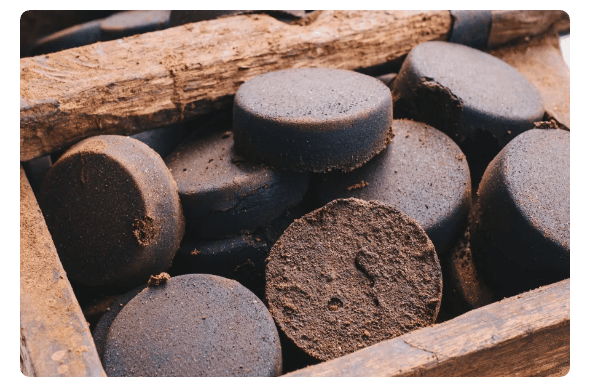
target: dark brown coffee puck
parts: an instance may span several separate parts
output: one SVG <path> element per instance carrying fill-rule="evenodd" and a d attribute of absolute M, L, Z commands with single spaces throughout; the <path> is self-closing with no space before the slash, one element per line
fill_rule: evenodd
<path fill-rule="evenodd" d="M 570 135 L 568 131 L 556 129 L 534 129 L 520 135 L 508 144 L 490 164 L 483 177 L 478 193 L 479 198 L 476 209 L 471 237 L 472 254 L 486 283 L 500 296 L 509 296 L 570 277 Z"/>
<path fill-rule="evenodd" d="M 335 358 L 434 322 L 439 310 L 442 293 L 442 281 L 441 268 L 433 244 L 416 221 L 391 206 L 377 202 L 350 198 L 335 200 L 293 222 L 274 245 L 269 256 L 266 271 L 266 295 L 270 312 L 279 327 L 295 345 L 312 357 L 322 361 Z"/>
<path fill-rule="evenodd" d="M 406 120 L 393 120 L 395 136 L 386 149 L 362 167 L 348 173 L 335 172 L 324 175 L 318 187 L 320 199 L 322 205 L 336 198 L 354 197 L 366 200 L 376 200 L 393 206 L 417 221 L 426 232 L 436 247 L 436 251 L 439 255 L 450 247 L 465 225 L 470 205 L 471 187 L 469 170 L 466 158 L 458 146 L 445 134 L 423 123 Z"/>
<path fill-rule="evenodd" d="M 235 281 L 215 276 L 194 274 L 174 277 L 162 286 L 146 288 L 125 305 L 112 323 L 104 345 L 104 367 L 108 376 L 272 376 L 280 375 L 282 366 L 281 350 L 277 330 L 267 309 L 255 295 Z"/>
<path fill-rule="evenodd" d="M 364 164 L 387 145 L 391 138 L 392 104 L 390 90 L 380 81 L 372 77 L 350 71 L 326 68 L 305 68 L 278 71 L 261 75 L 241 85 L 235 96 L 233 125 L 237 151 L 250 159 L 265 162 L 273 167 L 298 171 L 326 172 L 333 170 L 352 170 Z"/>
<path fill-rule="evenodd" d="M 119 286 L 131 286 L 147 281 L 151 275 L 165 271 L 170 265 L 184 232 L 184 221 L 176 184 L 160 156 L 142 142 L 123 136 L 106 135 L 89 138 L 79 143 L 65 152 L 47 173 L 41 187 L 40 204 L 60 258 L 70 280 L 88 286 L 114 285 Z"/>
<path fill-rule="evenodd" d="M 424 122 L 446 133 L 461 146 L 468 159 L 475 184 L 477 184 L 487 165 L 500 150 L 511 140 L 521 133 L 534 127 L 534 122 L 542 120 L 544 114 L 543 101 L 539 92 L 524 76 L 506 63 L 484 52 L 459 44 L 436 41 L 423 43 L 413 48 L 407 56 L 395 81 L 392 93 L 397 118 L 405 117 Z"/>
<path fill-rule="evenodd" d="M 189 135 L 191 131 L 188 124 L 175 124 L 139 133 L 129 136 L 146 144 L 154 150 L 163 158 L 167 156 Z"/>
<path fill-rule="evenodd" d="M 232 132 L 221 126 L 216 130 L 195 133 L 180 145 L 165 161 L 178 185 L 178 189 L 184 212 L 187 227 L 186 232 L 188 236 L 203 239 L 217 239 L 236 234 L 241 231 L 252 231 L 259 227 L 267 226 L 289 207 L 301 201 L 308 187 L 309 174 L 274 170 L 269 167 L 251 162 L 234 152 L 234 141 Z"/>

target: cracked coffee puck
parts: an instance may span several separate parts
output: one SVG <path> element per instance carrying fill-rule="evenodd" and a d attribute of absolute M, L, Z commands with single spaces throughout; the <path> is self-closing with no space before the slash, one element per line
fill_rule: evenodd
<path fill-rule="evenodd" d="M 281 348 L 276 327 L 268 311 L 260 299 L 237 282 L 216 276 L 195 274 L 172 277 L 166 284 L 144 289 L 126 304 L 113 321 L 104 344 L 104 368 L 108 376 L 279 376 L 282 368 Z"/>
<path fill-rule="evenodd" d="M 166 159 L 166 163 L 178 185 L 178 189 L 186 220 L 186 234 L 201 239 L 215 239 L 237 234 L 241 231 L 251 231 L 268 225 L 288 208 L 301 201 L 308 187 L 309 175 L 304 173 L 277 171 L 266 166 L 250 162 L 234 152 L 234 140 L 232 131 L 210 130 L 204 133 L 196 133 L 188 138 L 170 155 Z"/>
<path fill-rule="evenodd" d="M 379 202 L 350 198 L 335 200 L 293 222 L 274 245 L 270 253 L 266 269 L 266 297 L 270 312 L 287 339 L 311 357 L 321 361 L 333 359 L 385 340 L 433 323 L 439 311 L 442 293 L 442 277 L 440 264 L 432 243 L 417 222 L 393 207 Z"/>
<path fill-rule="evenodd" d="M 570 132 L 558 129 L 534 129 L 519 135 L 505 147 L 491 163 L 483 176 L 478 193 L 479 198 L 474 217 L 475 222 L 471 233 L 472 254 L 486 283 L 500 296 L 509 296 L 570 277 Z"/>
<path fill-rule="evenodd" d="M 457 145 L 445 134 L 423 123 L 406 120 L 393 120 L 395 136 L 387 148 L 364 166 L 349 173 L 334 172 L 324 175 L 318 189 L 322 206 L 335 198 L 355 197 L 366 200 L 376 200 L 393 206 L 417 221 L 426 232 L 436 247 L 436 251 L 439 255 L 449 248 L 460 233 L 466 222 L 470 205 L 471 188 L 469 168 L 465 156 Z"/>
<path fill-rule="evenodd" d="M 382 82 L 372 77 L 350 71 L 326 68 L 305 68 L 277 71 L 261 75 L 241 85 L 235 96 L 233 113 L 236 150 L 250 159 L 264 162 L 273 167 L 298 171 L 327 172 L 333 170 L 350 171 L 362 165 L 385 148 L 392 138 L 392 103 L 390 91 Z"/>
<path fill-rule="evenodd" d="M 184 220 L 176 184 L 160 156 L 140 141 L 122 136 L 104 135 L 90 138 L 80 142 L 66 151 L 46 174 L 40 192 L 40 205 L 62 263 L 70 279 L 74 282 L 88 286 L 130 286 L 147 281 L 150 275 L 160 273 L 168 268 L 184 234 Z"/>
<path fill-rule="evenodd" d="M 543 101 L 539 92 L 525 77 L 505 62 L 479 50 L 455 43 L 437 41 L 423 43 L 413 48 L 407 56 L 395 81 L 392 93 L 397 117 L 405 117 L 424 122 L 446 133 L 461 146 L 469 161 L 473 175 L 473 181 L 477 183 L 489 162 L 509 141 L 521 133 L 534 127 L 534 122 L 541 121 L 544 114 Z"/>

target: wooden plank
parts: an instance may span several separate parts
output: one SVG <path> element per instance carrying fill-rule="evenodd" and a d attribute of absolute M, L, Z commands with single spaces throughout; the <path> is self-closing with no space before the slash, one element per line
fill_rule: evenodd
<path fill-rule="evenodd" d="M 26 376 L 106 376 L 103 370 L 87 324 L 64 271 L 41 212 L 24 172 L 21 166 L 20 171 L 20 303 L 21 369 Z"/>
<path fill-rule="evenodd" d="M 469 312 L 444 323 L 424 328 L 378 344 L 339 358 L 290 373 L 284 376 L 531 376 L 564 375 L 570 364 L 570 278 Z"/>
<path fill-rule="evenodd" d="M 553 118 L 564 128 L 570 130 L 570 71 L 563 58 L 560 50 L 558 33 L 552 29 L 547 32 L 536 37 L 525 39 L 521 39 L 518 43 L 493 50 L 489 53 L 503 60 L 514 67 L 532 83 L 540 92 L 544 100 L 545 109 L 548 115 L 548 119 Z"/>

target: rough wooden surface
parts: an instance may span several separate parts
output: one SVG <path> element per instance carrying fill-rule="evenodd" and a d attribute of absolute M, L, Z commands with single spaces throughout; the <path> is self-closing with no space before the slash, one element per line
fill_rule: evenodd
<path fill-rule="evenodd" d="M 503 60 L 514 67 L 532 83 L 540 92 L 544 101 L 544 107 L 550 118 L 554 119 L 563 127 L 570 130 L 570 71 L 563 58 L 560 50 L 558 33 L 553 28 L 546 33 L 530 39 L 522 39 L 516 44 L 503 47 L 490 51 L 489 53 Z"/>
<path fill-rule="evenodd" d="M 511 11 L 497 10 L 492 12 L 492 25 L 490 35 L 488 42 L 488 47 L 492 48 L 509 42 L 516 39 L 539 34 L 547 30 L 549 26 L 555 26 L 560 30 L 565 30 L 570 28 L 570 22 L 568 14 L 563 11 L 544 11 L 546 10 Z"/>
<path fill-rule="evenodd" d="M 356 69 L 385 63 L 402 57 L 415 45 L 428 40 L 446 39 L 451 23 L 449 11 L 325 11 L 309 26 L 288 25 L 266 15 L 245 15 L 200 22 L 108 42 L 98 43 L 47 55 L 21 59 L 20 113 L 21 117 L 21 160 L 29 160 L 66 147 L 86 137 L 110 133 L 129 134 L 183 120 L 230 105 L 234 94 L 242 83 L 260 74 L 284 68 L 318 66 L 348 69 Z"/>
<path fill-rule="evenodd" d="M 421 329 L 375 345 L 334 360 L 305 368 L 285 375 L 288 376 L 532 376 L 565 375 L 570 364 L 570 278 L 469 312 L 444 323 Z"/>
<path fill-rule="evenodd" d="M 43 217 L 24 172 L 21 166 L 20 173 L 20 333 L 21 369 L 26 376 L 105 376 L 90 331 L 61 264 Z"/>

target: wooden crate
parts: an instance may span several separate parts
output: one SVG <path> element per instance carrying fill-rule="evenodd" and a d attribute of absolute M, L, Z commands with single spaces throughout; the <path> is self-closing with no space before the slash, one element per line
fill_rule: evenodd
<path fill-rule="evenodd" d="M 365 70 L 401 61 L 414 45 L 431 40 L 447 40 L 453 30 L 450 11 L 318 11 L 299 25 L 288 25 L 265 15 L 247 15 L 195 23 L 160 31 L 21 60 L 21 162 L 64 149 L 84 138 L 99 134 L 130 134 L 188 119 L 231 105 L 233 96 L 242 83 L 260 74 L 284 68 L 318 66 Z M 566 280 L 471 311 L 446 322 L 412 332 L 330 361 L 293 372 L 285 376 L 354 376 L 565 375 L 570 365 L 570 280 Z M 21 166 L 21 371 L 29 376 L 105 376 L 87 325 L 60 261 L 31 188 Z M 548 118 L 554 118 L 564 130 L 570 128 L 570 76 L 558 49 L 557 29 L 569 28 L 559 11 L 493 11 L 489 45 L 495 47 L 489 52 L 515 67 L 539 89 L 543 97 Z M 545 68 L 541 74 L 536 70 L 539 66 Z M 248 34 L 247 44 L 241 39 Z"/>

